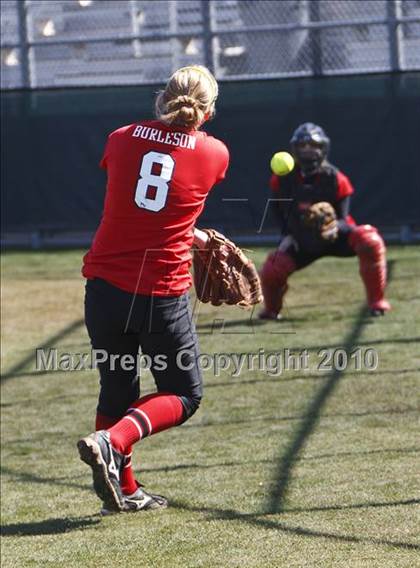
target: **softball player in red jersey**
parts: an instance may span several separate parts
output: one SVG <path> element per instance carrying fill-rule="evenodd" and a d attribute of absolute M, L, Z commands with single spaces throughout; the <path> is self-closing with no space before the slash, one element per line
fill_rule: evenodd
<path fill-rule="evenodd" d="M 217 83 L 210 71 L 203 66 L 188 66 L 176 71 L 155 101 L 156 120 L 144 120 L 121 128 L 110 134 L 101 163 L 107 172 L 107 189 L 102 219 L 90 249 L 84 259 L 83 274 L 86 278 L 85 315 L 87 328 L 93 348 L 104 350 L 109 356 L 99 365 L 100 391 L 96 419 L 96 432 L 78 441 L 79 457 L 92 468 L 95 491 L 104 504 L 102 512 L 138 510 L 168 506 L 164 497 L 146 492 L 135 479 L 131 464 L 132 445 L 141 439 L 184 422 L 197 410 L 202 396 L 202 378 L 197 363 L 198 351 L 197 338 L 191 315 L 188 292 L 190 285 L 191 245 L 204 246 L 206 235 L 194 227 L 210 189 L 225 177 L 230 154 L 222 142 L 200 130 L 200 126 L 213 115 L 218 91 Z M 139 349 L 148 362 L 157 387 L 157 393 L 140 397 L 138 370 L 128 363 L 138 358 Z"/>

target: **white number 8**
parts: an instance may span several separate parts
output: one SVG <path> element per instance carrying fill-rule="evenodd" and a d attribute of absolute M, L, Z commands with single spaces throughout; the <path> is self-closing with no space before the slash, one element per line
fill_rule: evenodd
<path fill-rule="evenodd" d="M 168 184 L 172 177 L 175 162 L 170 155 L 152 151 L 144 155 L 142 160 L 138 182 L 136 187 L 135 198 L 135 202 L 139 208 L 143 208 L 150 211 L 157 212 L 164 208 L 167 198 L 169 188 Z M 148 187 L 156 188 L 155 198 L 147 197 Z M 161 164 L 161 170 L 160 174 L 153 174 L 152 169 L 154 164 Z"/>

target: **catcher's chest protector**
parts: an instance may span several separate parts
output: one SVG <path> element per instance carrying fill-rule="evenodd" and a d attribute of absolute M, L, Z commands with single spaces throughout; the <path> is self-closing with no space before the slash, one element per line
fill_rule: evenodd
<path fill-rule="evenodd" d="M 302 179 L 297 171 L 281 179 L 281 197 L 289 198 L 293 198 L 292 206 L 299 211 L 301 210 L 301 205 L 310 205 L 317 202 L 326 201 L 335 206 L 338 186 L 337 177 L 337 171 L 332 165 L 327 165 L 317 174 L 308 178 Z"/>
<path fill-rule="evenodd" d="M 320 172 L 311 177 L 302 179 L 298 171 L 294 171 L 290 175 L 282 177 L 281 182 L 281 198 L 289 198 L 293 200 L 289 204 L 284 202 L 279 204 L 282 209 L 287 211 L 289 219 L 292 225 L 299 221 L 305 209 L 314 203 L 325 201 L 331 203 L 336 209 L 337 200 L 336 200 L 338 185 L 336 168 L 328 164 L 322 168 Z"/>
<path fill-rule="evenodd" d="M 328 163 L 317 174 L 303 180 L 297 170 L 281 179 L 281 197 L 292 199 L 290 202 L 280 202 L 279 205 L 283 212 L 283 217 L 285 221 L 284 232 L 293 236 L 304 250 L 312 250 L 314 245 L 312 233 L 304 226 L 303 220 L 305 212 L 312 204 L 325 201 L 331 203 L 335 209 L 338 201 L 336 199 L 338 186 L 337 175 L 337 169 Z"/>

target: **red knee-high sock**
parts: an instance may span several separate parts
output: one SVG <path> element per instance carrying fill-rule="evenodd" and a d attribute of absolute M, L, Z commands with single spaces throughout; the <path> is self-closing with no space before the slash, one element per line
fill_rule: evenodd
<path fill-rule="evenodd" d="M 349 240 L 350 245 L 359 257 L 360 274 L 365 286 L 367 300 L 369 307 L 389 310 L 390 306 L 384 297 L 387 278 L 386 261 L 386 249 L 383 241 L 376 228 L 369 225 L 362 225 L 357 227 L 350 233 Z"/>
<path fill-rule="evenodd" d="M 134 402 L 128 410 L 126 416 L 121 419 L 117 424 L 108 429 L 111 437 L 111 442 L 114 448 L 121 453 L 125 453 L 129 447 L 139 440 L 145 437 L 159 432 L 177 425 L 182 422 L 184 410 L 181 400 L 178 396 L 167 393 L 156 393 L 141 398 Z"/>
<path fill-rule="evenodd" d="M 134 471 L 132 467 L 132 447 L 130 446 L 124 453 L 125 457 L 124 464 L 120 474 L 120 484 L 122 492 L 126 495 L 132 495 L 136 491 L 139 486 L 139 484 L 135 478 Z"/>
<path fill-rule="evenodd" d="M 132 468 L 132 447 L 130 446 L 124 451 L 125 459 L 123 468 L 121 472 L 120 481 L 122 492 L 127 495 L 130 495 L 136 491 L 139 485 L 135 478 L 134 472 Z M 97 413 L 95 427 L 96 430 L 103 430 L 108 429 L 115 425 L 120 419 Z"/>
<path fill-rule="evenodd" d="M 261 270 L 261 281 L 264 298 L 265 308 L 266 311 L 276 315 L 280 312 L 283 306 L 283 299 L 288 289 L 287 281 L 290 274 L 296 270 L 296 265 L 293 259 L 287 254 L 278 250 L 269 254 Z"/>
<path fill-rule="evenodd" d="M 264 305 L 266 311 L 276 315 L 280 313 L 283 306 L 283 299 L 288 289 L 287 283 L 280 287 L 277 285 L 272 285 L 269 281 L 265 280 L 261 280 L 262 288 L 264 299 Z"/>

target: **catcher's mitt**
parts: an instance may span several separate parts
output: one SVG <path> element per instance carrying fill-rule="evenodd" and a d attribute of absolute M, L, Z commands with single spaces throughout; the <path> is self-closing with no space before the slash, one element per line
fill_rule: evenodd
<path fill-rule="evenodd" d="M 328 202 L 318 202 L 311 205 L 305 212 L 303 218 L 304 225 L 308 228 L 313 231 L 314 235 L 325 241 L 334 241 L 338 236 L 338 228 L 336 212 L 333 206 Z"/>
<path fill-rule="evenodd" d="M 262 301 L 262 295 L 259 277 L 253 262 L 231 241 L 213 229 L 204 229 L 209 238 L 204 249 L 194 249 L 193 261 L 194 273 L 194 284 L 198 298 L 203 302 L 218 306 L 224 303 L 247 308 Z"/>

